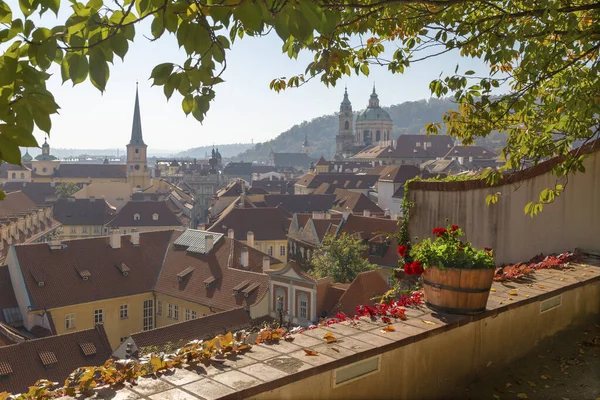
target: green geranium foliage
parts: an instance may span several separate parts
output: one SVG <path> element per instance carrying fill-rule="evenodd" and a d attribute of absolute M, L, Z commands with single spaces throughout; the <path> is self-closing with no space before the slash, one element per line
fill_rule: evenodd
<path fill-rule="evenodd" d="M 295 59 L 302 50 L 315 54 L 313 59 L 299 75 L 274 79 L 269 86 L 276 91 L 299 86 L 316 77 L 327 85 L 335 85 L 342 77 L 354 74 L 368 76 L 372 65 L 386 66 L 391 73 L 402 73 L 420 61 L 450 52 L 483 60 L 489 68 L 480 75 L 457 66 L 430 83 L 430 91 L 438 97 L 452 95 L 459 105 L 458 110 L 445 113 L 442 124 L 426 124 L 429 134 L 447 133 L 467 145 L 496 131 L 507 132 L 508 140 L 501 154 L 505 161 L 504 169 L 487 175 L 489 183 L 499 182 L 503 173 L 558 155 L 565 159 L 553 169 L 558 181 L 525 209 L 532 216 L 563 192 L 569 174 L 583 170 L 583 154 L 569 152 L 573 144 L 598 138 L 600 126 L 600 78 L 598 69 L 600 42 L 600 3 L 588 0 L 491 0 L 485 1 L 453 0 L 135 0 L 109 1 L 19 0 L 17 10 L 0 0 L 0 41 L 3 51 L 0 60 L 0 159 L 16 164 L 20 162 L 19 146 L 37 146 L 32 133 L 34 126 L 49 134 L 51 130 L 51 116 L 60 109 L 45 86 L 50 76 L 46 71 L 54 63 L 60 65 L 62 80 L 78 84 L 88 79 L 101 91 L 105 90 L 115 56 L 124 59 L 134 40 L 156 39 L 172 33 L 187 56 L 181 64 L 166 61 L 153 69 L 151 76 L 154 85 L 161 86 L 166 97 L 179 96 L 184 113 L 202 121 L 209 109 L 224 70 L 231 43 L 246 36 L 260 36 L 272 31 L 282 40 L 282 52 Z M 35 25 L 32 16 L 66 7 L 73 11 L 60 25 L 48 27 Z M 151 20 L 149 32 L 139 32 L 139 21 Z M 491 196 L 487 203 L 494 204 L 499 197 Z M 492 96 L 494 89 L 503 95 Z"/>
<path fill-rule="evenodd" d="M 436 228 L 432 231 L 435 236 L 434 240 L 427 238 L 412 246 L 410 250 L 410 257 L 414 262 L 418 262 L 424 270 L 430 267 L 436 267 L 440 269 L 448 268 L 467 269 L 488 269 L 495 268 L 492 249 L 475 249 L 470 242 L 464 242 L 459 238 L 464 235 L 462 229 L 455 225 L 450 225 L 446 228 Z"/>

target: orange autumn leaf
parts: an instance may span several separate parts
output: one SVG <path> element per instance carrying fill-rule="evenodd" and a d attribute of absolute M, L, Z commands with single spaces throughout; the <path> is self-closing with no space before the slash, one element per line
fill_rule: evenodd
<path fill-rule="evenodd" d="M 337 342 L 337 340 L 334 335 L 330 332 L 328 332 L 322 337 L 327 340 L 327 343 L 332 343 Z"/>
<path fill-rule="evenodd" d="M 395 331 L 395 327 L 392 325 L 389 325 L 385 326 L 382 330 L 382 332 L 393 332 Z"/>
<path fill-rule="evenodd" d="M 508 294 L 513 296 L 517 296 L 518 294 L 516 290 L 512 290 L 514 291 L 510 291 Z"/>
<path fill-rule="evenodd" d="M 308 349 L 303 349 L 305 353 L 306 356 L 315 356 L 319 354 L 318 352 Z"/>
<path fill-rule="evenodd" d="M 422 322 L 426 323 L 424 324 L 432 325 L 436 325 L 436 323 L 431 321 L 425 320 L 423 318 Z"/>

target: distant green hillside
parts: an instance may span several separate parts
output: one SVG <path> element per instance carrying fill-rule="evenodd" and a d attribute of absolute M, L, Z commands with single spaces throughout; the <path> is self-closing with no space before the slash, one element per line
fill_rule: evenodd
<path fill-rule="evenodd" d="M 254 144 L 248 143 L 216 145 L 215 146 L 219 151 L 224 158 L 229 158 L 237 155 L 252 148 Z M 200 159 L 204 159 L 207 155 L 209 158 L 213 147 L 212 146 L 205 146 L 193 148 L 177 153 L 175 157 L 188 157 Z"/>
<path fill-rule="evenodd" d="M 338 120 L 337 115 L 326 115 L 294 126 L 270 141 L 260 143 L 240 154 L 233 159 L 248 161 L 262 161 L 266 160 L 271 149 L 276 152 L 300 152 L 306 133 L 308 136 L 308 140 L 313 149 L 311 155 L 315 157 L 323 156 L 328 159 L 335 154 L 335 138 L 338 128 Z M 449 99 L 431 99 L 404 103 L 383 108 L 388 111 L 394 123 L 394 138 L 402 134 L 417 134 L 422 132 L 425 124 L 431 122 L 439 122 L 444 112 L 450 109 L 456 109 L 456 105 Z"/>

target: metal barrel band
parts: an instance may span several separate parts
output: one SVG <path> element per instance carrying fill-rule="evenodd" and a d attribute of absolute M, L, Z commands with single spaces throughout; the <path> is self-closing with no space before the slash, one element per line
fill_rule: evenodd
<path fill-rule="evenodd" d="M 425 303 L 427 307 L 437 312 L 445 313 L 450 314 L 465 314 L 463 315 L 476 314 L 481 313 L 486 311 L 486 307 L 471 309 L 455 308 L 439 306 L 426 301 Z"/>
<path fill-rule="evenodd" d="M 432 286 L 433 288 L 442 289 L 458 292 L 471 293 L 484 293 L 489 292 L 489 289 L 485 288 L 481 289 L 482 288 L 459 288 L 451 286 L 440 284 L 434 283 L 423 279 L 423 283 L 426 285 Z"/>

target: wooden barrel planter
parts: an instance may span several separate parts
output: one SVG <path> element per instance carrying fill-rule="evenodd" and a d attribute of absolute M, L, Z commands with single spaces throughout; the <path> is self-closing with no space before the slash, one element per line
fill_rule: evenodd
<path fill-rule="evenodd" d="M 428 307 L 433 310 L 439 312 L 455 314 L 477 314 L 485 311 L 487 302 L 495 271 L 494 269 L 462 269 L 446 268 L 442 270 L 434 267 L 426 269 L 423 275 L 423 281 L 425 302 Z"/>

